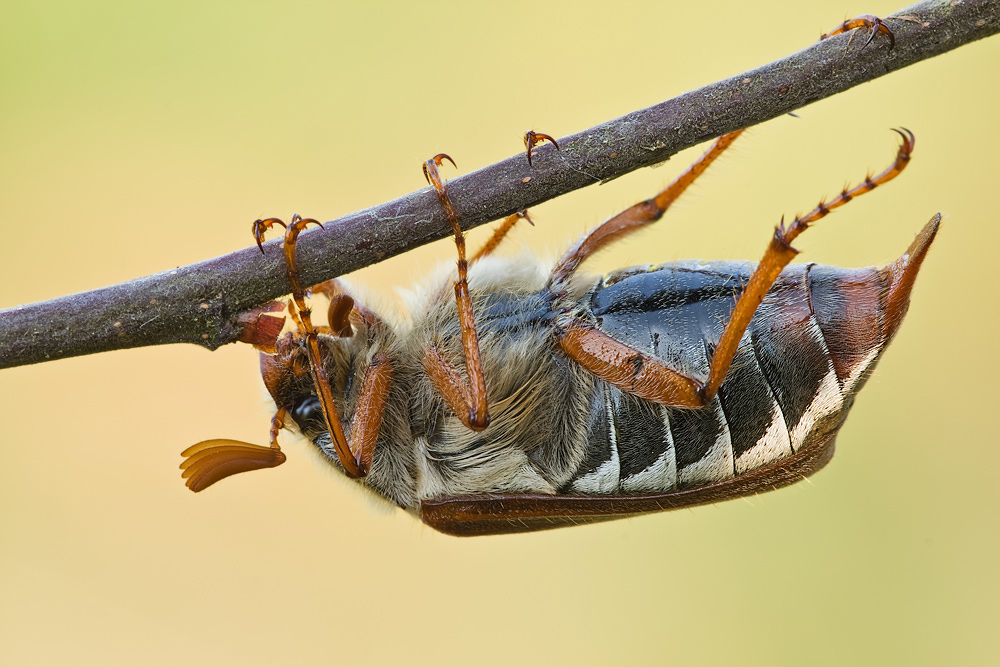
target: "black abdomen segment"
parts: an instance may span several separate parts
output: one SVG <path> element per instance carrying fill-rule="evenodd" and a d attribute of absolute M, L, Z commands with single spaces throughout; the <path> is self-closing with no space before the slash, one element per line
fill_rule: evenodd
<path fill-rule="evenodd" d="M 695 486 L 740 475 L 787 456 L 840 426 L 859 382 L 874 363 L 883 345 L 877 333 L 844 336 L 825 307 L 814 313 L 813 293 L 831 302 L 842 281 L 856 279 L 856 271 L 800 264 L 784 271 L 753 318 L 718 396 L 706 407 L 698 410 L 668 408 L 639 399 L 599 381 L 592 404 L 587 457 L 564 491 L 583 494 L 648 493 Z M 742 285 L 748 280 L 754 265 L 742 262 L 681 262 L 643 270 L 631 269 L 608 276 L 580 304 L 593 315 L 599 328 L 620 341 L 662 360 L 672 368 L 702 381 L 707 377 L 712 347 L 720 337 Z M 836 366 L 826 343 L 829 335 L 840 348 L 856 337 L 866 349 L 837 350 Z M 879 317 L 869 316 L 874 327 Z"/>

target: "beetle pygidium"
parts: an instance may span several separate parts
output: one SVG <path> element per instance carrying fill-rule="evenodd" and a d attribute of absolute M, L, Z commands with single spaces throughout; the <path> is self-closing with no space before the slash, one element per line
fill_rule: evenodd
<path fill-rule="evenodd" d="M 270 448 L 227 440 L 209 440 L 185 450 L 184 477 L 195 492 L 233 473 L 278 465 L 285 459 L 277 443 L 278 431 L 290 421 L 337 468 L 444 533 L 467 535 L 530 531 L 718 501 L 778 488 L 815 472 L 832 458 L 835 436 L 860 389 L 903 319 L 916 276 L 941 220 L 933 217 L 899 259 L 883 268 L 847 269 L 815 265 L 791 265 L 794 238 L 830 211 L 896 177 L 908 163 L 914 144 L 912 132 L 896 130 L 903 142 L 891 167 L 777 229 L 759 263 L 692 261 L 628 268 L 597 279 L 576 271 L 598 249 L 658 219 L 672 203 L 741 133 L 722 136 L 692 167 L 658 195 L 617 214 L 584 237 L 552 267 L 498 258 L 490 254 L 522 214 L 509 217 L 482 251 L 467 261 L 462 233 L 438 170 L 444 154 L 426 162 L 425 171 L 454 227 L 459 268 L 414 308 L 409 321 L 390 323 L 354 300 L 336 280 L 313 288 L 331 297 L 327 326 L 314 327 L 295 263 L 295 239 L 310 220 L 258 220 L 253 227 L 257 239 L 275 223 L 285 227 L 285 256 L 293 292 L 288 308 L 297 330 L 279 338 L 272 323 L 255 325 L 264 382 L 276 405 Z"/>

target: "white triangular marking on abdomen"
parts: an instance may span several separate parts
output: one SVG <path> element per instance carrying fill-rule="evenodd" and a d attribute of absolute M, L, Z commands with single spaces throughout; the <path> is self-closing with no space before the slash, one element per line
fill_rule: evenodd
<path fill-rule="evenodd" d="M 822 381 L 811 403 L 798 422 L 789 433 L 791 443 L 793 450 L 798 451 L 803 444 L 804 439 L 811 431 L 820 418 L 838 412 L 843 406 L 843 397 L 837 377 L 831 365 L 829 371 Z"/>
<path fill-rule="evenodd" d="M 722 426 L 722 431 L 712 446 L 700 460 L 682 469 L 679 473 L 679 484 L 686 487 L 699 485 L 731 478 L 734 472 L 733 454 L 730 433 L 727 421 L 721 408 L 721 401 L 716 396 L 711 406 L 714 410 L 717 418 Z"/>
<path fill-rule="evenodd" d="M 610 459 L 601 464 L 596 470 L 575 480 L 571 486 L 574 491 L 583 494 L 597 495 L 613 493 L 618 490 L 620 477 L 620 460 L 617 445 L 617 433 L 613 418 L 613 409 L 610 390 L 606 384 L 605 389 L 605 397 L 606 417 L 609 421 L 609 436 L 611 452 Z"/>
<path fill-rule="evenodd" d="M 666 491 L 674 489 L 677 484 L 677 478 L 676 457 L 673 439 L 669 421 L 667 408 L 663 406 L 658 406 L 665 428 L 664 451 L 652 464 L 642 471 L 621 481 L 621 488 L 623 492 L 632 493 Z"/>
<path fill-rule="evenodd" d="M 880 354 L 881 349 L 877 348 L 870 351 L 864 358 L 864 359 L 854 366 L 850 373 L 843 383 L 845 393 L 854 391 L 857 384 L 861 378 Z"/>
<path fill-rule="evenodd" d="M 771 423 L 765 433 L 754 446 L 739 456 L 736 461 L 736 471 L 738 475 L 760 467 L 775 460 L 791 455 L 792 451 L 789 434 L 779 407 L 772 399 L 773 406 Z"/>

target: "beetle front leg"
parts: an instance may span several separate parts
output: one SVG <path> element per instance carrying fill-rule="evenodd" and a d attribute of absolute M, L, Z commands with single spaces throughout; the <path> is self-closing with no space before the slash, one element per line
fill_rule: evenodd
<path fill-rule="evenodd" d="M 330 433 L 337 456 L 349 477 L 362 477 L 368 472 L 360 466 L 359 457 L 351 449 L 344 433 L 334 402 L 330 381 L 322 362 L 317 333 L 311 322 L 311 310 L 305 302 L 305 292 L 302 288 L 295 258 L 295 247 L 299 233 L 309 224 L 323 225 L 314 219 L 304 219 L 296 214 L 288 225 L 275 218 L 255 221 L 253 229 L 259 245 L 264 232 L 275 224 L 285 227 L 284 243 L 283 247 L 288 279 L 292 289 L 292 300 L 289 304 L 289 313 L 298 327 L 297 337 L 307 356 L 313 382 L 327 427 Z"/>
<path fill-rule="evenodd" d="M 390 357 L 378 352 L 363 375 L 361 392 L 351 425 L 351 440 L 345 436 L 334 402 L 330 380 L 322 360 L 317 331 L 311 320 L 311 310 L 306 302 L 295 258 L 295 247 L 299 233 L 309 224 L 321 225 L 318 221 L 294 215 L 289 225 L 276 218 L 254 221 L 253 234 L 259 246 L 262 242 L 264 233 L 276 224 L 285 228 L 284 253 L 292 297 L 287 310 L 299 329 L 276 342 L 275 354 L 262 355 L 262 373 L 266 385 L 274 397 L 278 392 L 274 390 L 290 375 L 302 375 L 307 371 L 301 360 L 304 355 L 337 458 L 350 478 L 364 477 L 370 469 L 394 373 Z M 271 426 L 271 447 L 262 447 L 236 441 L 221 440 L 205 441 L 182 452 L 186 459 L 181 465 L 190 489 L 198 491 L 232 474 L 278 465 L 286 459 L 277 442 L 277 434 L 284 425 L 287 409 L 280 406 Z M 348 317 L 356 309 L 359 319 L 370 326 L 381 326 L 381 321 L 367 310 L 356 306 L 350 295 L 334 293 L 331 297 L 330 328 L 334 335 L 353 336 Z M 335 284 L 330 282 L 329 289 L 333 290 Z"/>
<path fill-rule="evenodd" d="M 294 251 L 298 235 L 309 223 L 321 224 L 314 220 L 301 219 L 297 214 L 286 228 L 284 250 L 289 279 L 293 292 L 289 311 L 299 328 L 298 335 L 308 358 L 310 370 L 321 408 L 338 459 L 349 477 L 357 478 L 366 476 L 370 468 L 379 431 L 393 376 L 393 369 L 389 357 L 383 353 L 376 354 L 363 378 L 360 398 L 352 423 L 351 441 L 345 435 L 334 402 L 330 379 L 322 362 L 317 333 L 311 322 L 311 311 L 305 302 L 305 295 L 299 280 Z M 331 310 L 331 329 L 338 335 L 353 335 L 348 318 L 350 311 L 357 308 L 349 294 L 335 295 Z M 376 319 L 371 325 L 378 326 L 381 321 Z"/>
<path fill-rule="evenodd" d="M 558 144 L 554 138 L 547 134 L 542 133 L 538 133 L 532 130 L 525 132 L 523 139 L 526 149 L 526 155 L 529 167 L 532 165 L 532 150 L 539 144 L 545 141 L 549 142 L 554 146 L 557 151 L 560 150 Z"/>
<path fill-rule="evenodd" d="M 394 369 L 390 358 L 385 353 L 376 353 L 363 377 L 361 391 L 351 424 L 350 450 L 355 453 L 357 463 L 365 476 L 370 471 L 394 374 Z"/>
<path fill-rule="evenodd" d="M 426 179 L 432 184 L 445 211 L 454 234 L 458 257 L 457 265 L 458 279 L 454 285 L 454 289 L 466 366 L 467 379 L 463 378 L 441 354 L 434 343 L 424 353 L 423 366 L 433 384 L 465 426 L 472 430 L 484 430 L 489 424 L 486 385 L 482 366 L 478 336 L 475 324 L 472 301 L 468 285 L 468 262 L 466 258 L 465 239 L 456 214 L 448 196 L 438 170 L 444 159 L 454 163 L 450 157 L 444 154 L 439 154 L 425 163 L 423 169 Z"/>

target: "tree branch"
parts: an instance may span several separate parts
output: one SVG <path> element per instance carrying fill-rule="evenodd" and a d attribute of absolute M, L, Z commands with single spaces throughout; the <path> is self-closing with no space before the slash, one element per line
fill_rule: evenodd
<path fill-rule="evenodd" d="M 663 162 L 679 151 L 731 131 L 766 121 L 906 66 L 1000 32 L 1000 0 L 931 0 L 901 10 L 897 15 L 915 18 L 916 22 L 886 19 L 895 36 L 895 48 L 880 34 L 866 47 L 863 40 L 841 35 L 764 66 L 558 140 L 561 152 L 546 143 L 538 148 L 530 168 L 523 153 L 448 182 L 449 195 L 466 230 L 591 184 L 608 181 L 640 168 Z M 265 256 L 252 247 L 199 263 L 96 290 L 0 311 L 0 368 L 9 367 L 110 350 L 178 342 L 194 343 L 212 349 L 239 339 L 239 314 L 290 292 L 279 239 L 264 244 Z M 339 218 L 301 236 L 298 247 L 303 284 L 313 284 L 353 271 L 452 234 L 433 189 L 425 188 L 390 202 Z"/>

